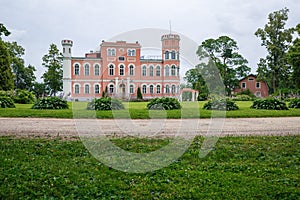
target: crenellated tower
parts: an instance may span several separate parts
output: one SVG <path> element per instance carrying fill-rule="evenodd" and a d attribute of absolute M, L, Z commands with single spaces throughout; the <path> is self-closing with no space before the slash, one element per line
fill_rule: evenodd
<path fill-rule="evenodd" d="M 65 98 L 69 96 L 70 95 L 72 91 L 71 76 L 71 71 L 72 67 L 71 65 L 72 51 L 73 41 L 71 40 L 62 40 L 61 42 L 63 49 L 63 90 L 64 96 Z"/>

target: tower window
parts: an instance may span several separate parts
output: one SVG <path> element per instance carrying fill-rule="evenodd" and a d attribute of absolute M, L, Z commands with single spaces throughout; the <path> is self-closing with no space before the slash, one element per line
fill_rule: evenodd
<path fill-rule="evenodd" d="M 156 66 L 156 76 L 160 76 L 160 66 Z"/>
<path fill-rule="evenodd" d="M 171 54 L 171 59 L 176 59 L 176 55 L 175 51 L 172 51 Z"/>
<path fill-rule="evenodd" d="M 124 65 L 120 65 L 119 70 L 119 75 L 124 76 Z"/>
<path fill-rule="evenodd" d="M 169 76 L 170 75 L 169 72 L 169 66 L 166 66 L 165 69 L 165 76 Z"/>
<path fill-rule="evenodd" d="M 176 66 L 174 65 L 172 65 L 171 70 L 171 76 L 176 76 Z"/>
<path fill-rule="evenodd" d="M 112 76 L 114 75 L 114 67 L 115 66 L 111 65 L 109 67 L 109 75 Z"/>
<path fill-rule="evenodd" d="M 169 51 L 165 51 L 165 59 L 169 59 Z"/>
<path fill-rule="evenodd" d="M 134 76 L 134 67 L 135 66 L 131 65 L 129 67 L 129 74 L 130 76 Z"/>

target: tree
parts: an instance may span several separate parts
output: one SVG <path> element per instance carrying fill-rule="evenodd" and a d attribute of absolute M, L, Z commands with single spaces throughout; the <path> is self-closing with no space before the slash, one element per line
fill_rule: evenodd
<path fill-rule="evenodd" d="M 217 72 L 210 66 L 216 66 L 220 74 L 224 84 L 227 95 L 230 95 L 231 91 L 238 85 L 238 79 L 243 77 L 247 75 L 250 71 L 250 69 L 247 65 L 248 61 L 240 54 L 238 53 L 238 49 L 237 42 L 231 38 L 227 36 L 221 36 L 216 39 L 207 39 L 198 47 L 197 54 L 199 56 L 200 60 L 204 58 L 209 58 L 208 64 L 200 64 L 200 70 L 204 76 L 204 74 L 209 75 L 209 73 L 213 73 L 215 79 Z"/>
<path fill-rule="evenodd" d="M 298 36 L 293 42 L 293 43 L 290 47 L 287 54 L 288 62 L 292 69 L 291 79 L 293 87 L 298 90 L 300 89 L 300 39 Z M 295 29 L 297 32 L 300 37 L 300 24 L 298 24 Z"/>
<path fill-rule="evenodd" d="M 48 94 L 47 88 L 45 84 L 43 83 L 35 82 L 33 85 L 33 92 L 35 95 L 37 99 L 41 97 L 43 97 Z"/>
<path fill-rule="evenodd" d="M 5 43 L 2 39 L 1 37 L 2 35 L 6 36 L 10 35 L 10 33 L 3 24 L 0 23 L 0 73 L 0 90 L 6 90 L 4 91 L 11 90 L 15 87 L 14 86 L 12 70 L 10 65 L 11 63 L 11 59 L 9 53 L 9 52 Z"/>
<path fill-rule="evenodd" d="M 23 89 L 32 90 L 33 84 L 36 78 L 34 74 L 34 71 L 36 71 L 35 67 L 31 65 L 27 67 L 24 66 L 24 59 L 22 58 L 24 55 L 25 49 L 21 46 L 16 43 L 18 42 L 6 42 L 10 55 L 11 61 L 11 66 L 14 76 L 14 84 L 16 89 Z"/>
<path fill-rule="evenodd" d="M 277 86 L 283 88 L 288 86 L 288 79 L 290 68 L 286 63 L 286 53 L 291 42 L 292 38 L 293 29 L 285 29 L 286 22 L 288 19 L 288 15 L 289 9 L 285 8 L 269 14 L 268 18 L 268 22 L 263 29 L 259 28 L 254 34 L 261 39 L 261 46 L 266 47 L 268 54 L 265 58 L 261 58 L 258 64 L 258 78 L 267 82 L 269 86 L 275 94 Z"/>
<path fill-rule="evenodd" d="M 137 92 L 137 98 L 138 100 L 142 100 L 143 98 L 140 87 L 138 87 Z"/>
<path fill-rule="evenodd" d="M 44 79 L 44 83 L 49 87 L 51 96 L 56 94 L 58 91 L 62 91 L 62 84 L 63 86 L 62 80 L 63 76 L 62 63 L 63 57 L 62 55 L 55 44 L 51 44 L 49 49 L 48 54 L 44 55 L 42 59 L 43 61 L 43 66 L 47 68 L 46 72 L 43 74 L 42 78 Z"/>

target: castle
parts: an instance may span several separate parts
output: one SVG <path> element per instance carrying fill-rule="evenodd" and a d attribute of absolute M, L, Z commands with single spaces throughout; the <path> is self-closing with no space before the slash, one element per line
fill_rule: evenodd
<path fill-rule="evenodd" d="M 160 58 L 144 58 L 141 54 L 141 46 L 140 42 L 130 43 L 123 41 L 110 42 L 104 41 L 101 42 L 99 51 L 86 53 L 84 57 L 72 57 L 72 50 L 73 42 L 70 40 L 62 40 L 63 54 L 63 92 L 65 97 L 70 100 L 83 101 L 87 101 L 92 99 L 101 97 L 103 91 L 107 91 L 107 94 L 112 97 L 124 99 L 137 99 L 137 89 L 140 88 L 144 99 L 149 99 L 159 97 L 178 97 L 180 93 L 180 78 L 179 74 L 180 68 L 180 58 L 179 54 L 180 46 L 180 36 L 172 33 L 161 36 L 161 43 L 162 45 Z"/>

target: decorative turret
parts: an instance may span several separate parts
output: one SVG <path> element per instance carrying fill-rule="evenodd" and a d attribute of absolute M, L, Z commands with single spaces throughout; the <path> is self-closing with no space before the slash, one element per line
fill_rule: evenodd
<path fill-rule="evenodd" d="M 176 34 L 170 34 L 172 33 L 164 35 L 161 37 L 162 45 L 162 58 L 165 60 L 179 60 L 179 51 L 180 47 L 179 44 L 180 40 L 180 36 Z"/>
<path fill-rule="evenodd" d="M 63 56 L 67 58 L 71 58 L 71 52 L 73 44 L 73 41 L 71 40 L 62 40 L 61 42 L 63 49 Z"/>

